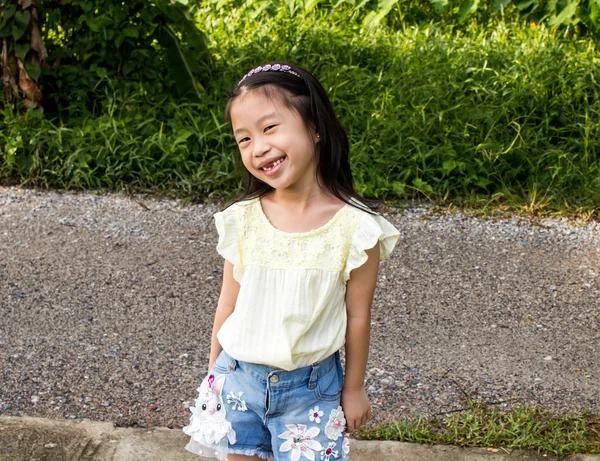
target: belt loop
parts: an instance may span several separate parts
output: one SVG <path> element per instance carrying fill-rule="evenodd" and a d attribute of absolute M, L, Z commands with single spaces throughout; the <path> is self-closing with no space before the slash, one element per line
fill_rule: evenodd
<path fill-rule="evenodd" d="M 236 367 L 237 369 L 238 362 L 236 359 L 230 356 L 231 361 L 230 359 L 229 367 L 230 371 L 235 371 Z"/>
<path fill-rule="evenodd" d="M 308 386 L 309 389 L 313 389 L 316 388 L 316 385 L 318 377 L 319 365 L 318 363 L 314 363 L 313 365 L 312 363 L 312 368 Z"/>

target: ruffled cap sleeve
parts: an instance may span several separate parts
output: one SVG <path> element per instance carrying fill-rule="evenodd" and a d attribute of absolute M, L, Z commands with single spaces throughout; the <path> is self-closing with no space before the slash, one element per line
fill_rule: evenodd
<path fill-rule="evenodd" d="M 235 204 L 220 212 L 214 214 L 215 223 L 219 238 L 216 249 L 219 254 L 233 265 L 233 276 L 236 281 L 241 282 L 244 271 L 242 261 L 238 235 L 238 223 L 236 209 L 237 208 Z"/>
<path fill-rule="evenodd" d="M 351 271 L 361 266 L 367 261 L 368 257 L 366 250 L 373 248 L 379 241 L 380 255 L 380 261 L 386 260 L 389 257 L 397 242 L 399 237 L 399 231 L 388 221 L 380 215 L 373 215 L 363 212 L 361 218 L 353 235 L 344 272 L 344 282 L 349 280 Z"/>

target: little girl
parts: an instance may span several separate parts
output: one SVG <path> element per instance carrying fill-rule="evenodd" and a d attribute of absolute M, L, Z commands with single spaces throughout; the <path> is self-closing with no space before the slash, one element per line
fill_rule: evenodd
<path fill-rule="evenodd" d="M 225 210 L 214 215 L 219 238 L 216 250 L 225 258 L 222 287 L 214 321 L 208 374 L 200 386 L 189 424 L 182 430 L 192 437 L 186 449 L 200 455 L 235 461 L 265 459 L 327 461 L 348 459 L 349 446 L 343 432 L 353 432 L 371 417 L 371 410 L 364 384 L 370 337 L 370 311 L 380 261 L 389 256 L 400 234 L 389 222 L 366 207 L 354 190 L 349 160 L 349 141 L 321 84 L 306 69 L 283 63 L 265 65 L 249 71 L 233 89 L 225 110 L 249 176 L 245 195 Z M 345 344 L 346 367 L 343 371 L 338 350 Z"/>

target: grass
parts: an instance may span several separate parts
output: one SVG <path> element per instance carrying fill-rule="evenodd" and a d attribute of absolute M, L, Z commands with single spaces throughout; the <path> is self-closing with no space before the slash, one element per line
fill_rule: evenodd
<path fill-rule="evenodd" d="M 94 111 L 70 110 L 71 118 L 45 118 L 31 112 L 19 117 L 6 107 L 0 122 L 0 181 L 42 187 L 113 189 L 126 188 L 202 199 L 235 195 L 239 191 L 243 177 L 235 144 L 221 116 L 228 91 L 249 68 L 268 61 L 286 60 L 302 64 L 317 75 L 327 90 L 350 137 L 352 152 L 351 161 L 358 191 L 367 197 L 392 200 L 426 199 L 438 206 L 455 206 L 468 209 L 505 209 L 535 216 L 565 214 L 593 220 L 600 218 L 600 64 L 595 43 L 588 39 L 565 39 L 558 32 L 498 15 L 483 24 L 473 20 L 460 28 L 440 22 L 413 23 L 393 19 L 372 29 L 364 29 L 361 10 L 338 3 L 337 7 L 305 11 L 288 3 L 276 9 L 271 2 L 214 1 L 205 3 L 198 11 L 198 21 L 211 40 L 212 78 L 200 103 L 182 103 L 167 95 L 149 94 L 141 84 L 124 91 L 108 79 L 96 89 L 100 108 Z"/>
<path fill-rule="evenodd" d="M 525 449 L 562 456 L 580 453 L 589 454 L 600 454 L 600 416 L 588 413 L 555 415 L 535 408 L 519 408 L 504 412 L 496 408 L 490 409 L 483 404 L 471 401 L 463 412 L 447 415 L 442 418 L 425 419 L 421 417 L 413 420 L 388 422 L 375 427 L 364 427 L 358 430 L 356 436 L 368 440 L 390 440 L 403 442 L 427 444 L 444 444 L 462 447 L 479 447 L 508 450 L 517 449 Z"/>

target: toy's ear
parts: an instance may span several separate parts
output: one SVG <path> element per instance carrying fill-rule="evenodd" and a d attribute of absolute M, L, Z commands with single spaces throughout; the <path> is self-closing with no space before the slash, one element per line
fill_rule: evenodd
<path fill-rule="evenodd" d="M 220 395 L 225 381 L 225 376 L 223 375 L 215 379 L 215 380 L 212 386 L 214 393 Z"/>
<path fill-rule="evenodd" d="M 203 380 L 198 389 L 199 394 L 203 394 L 208 397 L 208 393 L 211 388 L 212 384 L 214 381 L 214 375 L 210 375 L 206 376 Z"/>

